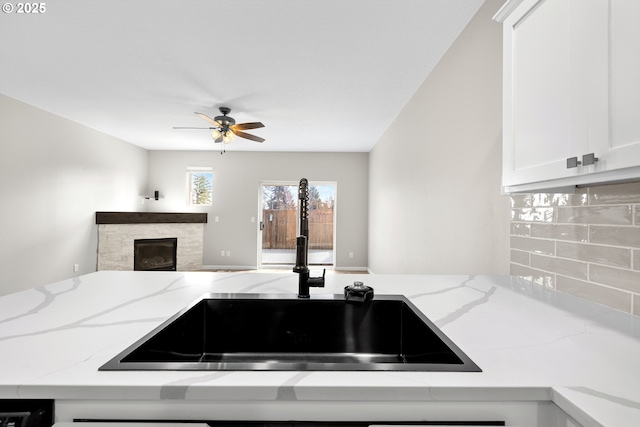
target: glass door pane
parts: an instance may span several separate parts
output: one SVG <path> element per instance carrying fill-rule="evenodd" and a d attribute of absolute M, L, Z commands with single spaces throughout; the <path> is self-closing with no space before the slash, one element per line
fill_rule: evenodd
<path fill-rule="evenodd" d="M 262 231 L 261 264 L 272 265 L 295 265 L 295 260 L 297 229 L 297 185 L 262 185 L 262 219 L 263 227 Z"/>
<path fill-rule="evenodd" d="M 309 187 L 309 232 L 308 261 L 309 265 L 314 265 L 331 266 L 334 262 L 334 225 L 335 189 L 335 185 L 315 185 L 311 184 Z"/>

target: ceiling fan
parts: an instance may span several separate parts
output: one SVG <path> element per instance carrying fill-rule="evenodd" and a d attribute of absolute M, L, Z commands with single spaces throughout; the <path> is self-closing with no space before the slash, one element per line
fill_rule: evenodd
<path fill-rule="evenodd" d="M 236 124 L 236 121 L 228 115 L 232 110 L 227 107 L 220 107 L 219 109 L 222 115 L 214 117 L 213 119 L 202 113 L 194 113 L 214 126 L 208 127 L 172 127 L 175 129 L 207 129 L 211 130 L 211 135 L 216 143 L 222 142 L 226 144 L 230 143 L 236 136 L 258 142 L 263 143 L 265 139 L 242 131 L 247 130 L 260 128 L 265 126 L 260 122 L 255 122 Z"/>

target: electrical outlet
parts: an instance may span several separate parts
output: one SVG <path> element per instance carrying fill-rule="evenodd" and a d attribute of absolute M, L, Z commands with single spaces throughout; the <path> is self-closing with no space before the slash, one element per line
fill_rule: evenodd
<path fill-rule="evenodd" d="M 223 249 L 221 252 L 221 256 L 224 257 L 225 256 L 225 252 Z"/>
<path fill-rule="evenodd" d="M 354 253 L 353 252 L 349 252 L 349 258 L 353 258 L 354 257 Z"/>
<path fill-rule="evenodd" d="M 226 251 L 226 256 L 229 257 L 231 256 L 231 252 L 230 251 Z"/>
<path fill-rule="evenodd" d="M 74 264 L 73 267 L 73 272 L 78 272 L 79 270 L 79 264 Z"/>

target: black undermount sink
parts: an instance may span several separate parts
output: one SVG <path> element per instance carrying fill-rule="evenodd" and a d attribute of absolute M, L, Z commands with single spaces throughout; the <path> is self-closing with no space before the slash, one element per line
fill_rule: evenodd
<path fill-rule="evenodd" d="M 341 295 L 315 295 L 310 299 L 299 299 L 291 295 L 263 294 L 211 294 L 203 297 L 168 320 L 100 368 L 101 370 L 220 370 L 355 371 L 457 371 L 480 372 L 481 370 L 426 317 L 402 295 L 377 295 L 374 300 L 364 303 L 346 302 Z"/>

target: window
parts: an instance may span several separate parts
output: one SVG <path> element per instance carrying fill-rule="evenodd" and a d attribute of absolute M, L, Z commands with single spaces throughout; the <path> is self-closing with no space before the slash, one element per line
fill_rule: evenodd
<path fill-rule="evenodd" d="M 202 167 L 190 167 L 187 171 L 188 195 L 189 205 L 194 206 L 212 206 L 212 191 L 213 175 L 212 168 Z"/>

